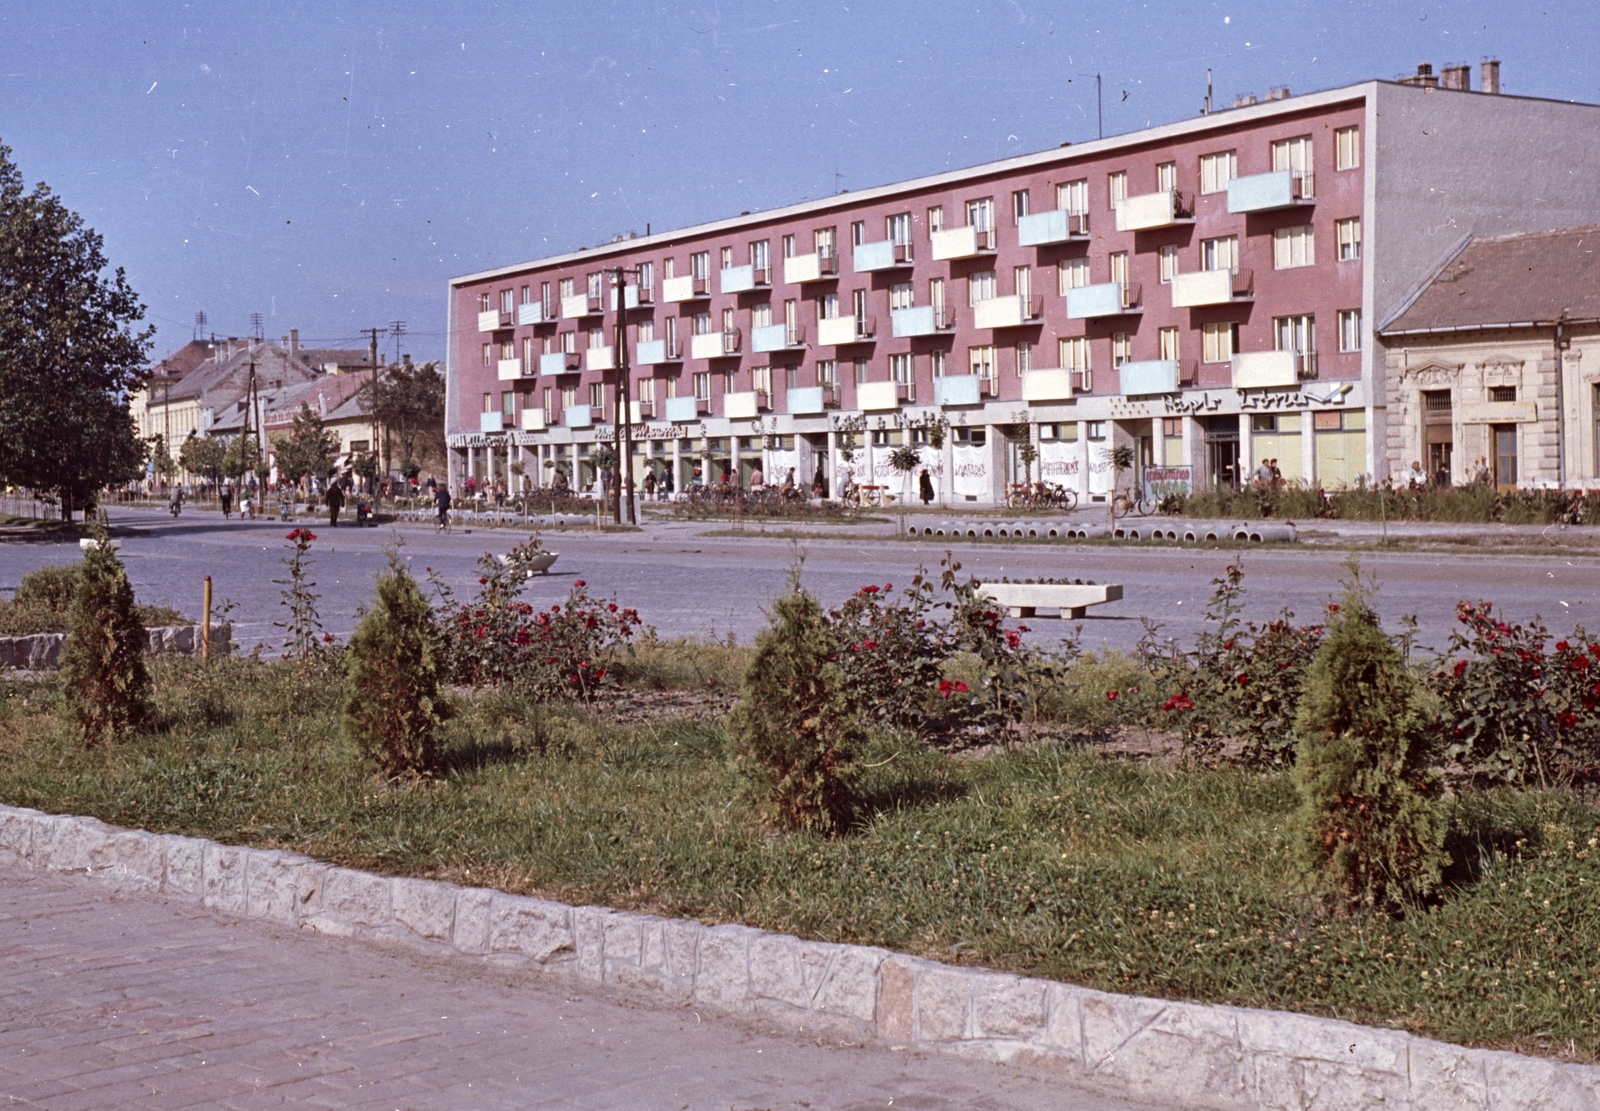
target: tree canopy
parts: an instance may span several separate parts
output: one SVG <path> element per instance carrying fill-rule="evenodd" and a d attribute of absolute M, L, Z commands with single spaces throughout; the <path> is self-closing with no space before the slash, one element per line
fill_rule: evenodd
<path fill-rule="evenodd" d="M 182 441 L 179 457 L 183 467 L 191 473 L 201 476 L 213 483 L 218 482 L 222 474 L 228 445 L 219 440 L 192 434 Z"/>
<path fill-rule="evenodd" d="M 445 384 L 435 361 L 419 364 L 404 363 L 391 365 L 372 388 L 362 391 L 362 409 L 375 416 L 399 441 L 404 462 L 409 463 L 437 453 L 428 450 L 427 440 L 440 440 L 438 455 L 442 453 L 444 422 Z"/>
<path fill-rule="evenodd" d="M 65 509 L 91 504 L 96 490 L 140 475 L 145 451 L 129 413 L 129 394 L 143 383 L 153 328 L 134 331 L 145 310 L 120 267 L 107 277 L 101 238 L 42 183 L 28 193 L 8 147 L 0 144 L 0 481 L 60 494 Z"/>
<path fill-rule="evenodd" d="M 339 444 L 335 434 L 324 430 L 322 418 L 303 401 L 300 410 L 295 416 L 290 435 L 273 437 L 276 463 L 281 478 L 293 483 L 307 476 L 324 477 L 328 475 L 338 454 Z"/>

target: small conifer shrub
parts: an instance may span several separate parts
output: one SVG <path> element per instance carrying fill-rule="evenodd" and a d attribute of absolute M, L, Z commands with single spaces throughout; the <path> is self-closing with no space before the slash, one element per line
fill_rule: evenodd
<path fill-rule="evenodd" d="M 1333 884 L 1350 904 L 1390 910 L 1434 892 L 1438 887 L 1445 858 L 1446 823 L 1436 800 L 1441 790 L 1436 735 L 1428 709 L 1428 694 L 1409 670 L 1399 649 L 1382 630 L 1356 580 L 1347 592 L 1309 668 L 1297 716 L 1296 778 L 1301 797 L 1299 823 L 1306 864 Z"/>
<path fill-rule="evenodd" d="M 757 635 L 754 657 L 743 679 L 740 702 L 728 721 L 736 763 L 766 797 L 771 817 L 791 828 L 837 834 L 849 826 L 855 809 L 860 750 L 865 738 L 846 693 L 845 679 L 838 663 L 840 648 L 818 601 L 794 579 L 789 591 L 774 602 L 771 624 Z"/>
<path fill-rule="evenodd" d="M 427 773 L 438 764 L 434 741 L 447 710 L 438 693 L 438 666 L 431 610 L 420 588 L 393 552 L 389 570 L 378 577 L 376 605 L 365 613 L 349 644 L 346 663 L 348 684 L 343 716 L 346 737 L 368 757 L 381 765 L 389 775 Z"/>
<path fill-rule="evenodd" d="M 79 569 L 71 603 L 69 629 L 63 651 L 61 677 L 67 703 L 89 747 L 121 739 L 149 720 L 151 684 L 143 657 L 147 636 L 124 568 L 103 533 L 89 549 Z"/>

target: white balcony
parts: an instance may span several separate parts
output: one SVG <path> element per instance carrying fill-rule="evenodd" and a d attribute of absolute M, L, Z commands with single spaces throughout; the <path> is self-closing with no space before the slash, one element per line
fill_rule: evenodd
<path fill-rule="evenodd" d="M 741 349 L 741 332 L 736 329 L 728 332 L 714 332 L 692 336 L 690 357 L 699 360 L 706 360 L 738 355 Z"/>
<path fill-rule="evenodd" d="M 505 381 L 519 379 L 524 376 L 523 364 L 520 358 L 499 359 L 496 364 L 498 380 Z"/>
<path fill-rule="evenodd" d="M 771 286 L 767 270 L 756 268 L 753 264 L 720 270 L 720 292 L 725 294 L 746 292 Z"/>
<path fill-rule="evenodd" d="M 665 279 L 662 284 L 662 297 L 665 302 L 674 303 L 682 303 L 704 299 L 709 296 L 708 282 L 703 278 L 697 278 L 692 275 Z"/>
<path fill-rule="evenodd" d="M 545 411 L 541 408 L 523 408 L 520 413 L 520 427 L 522 431 L 529 432 L 545 431 L 547 425 Z"/>
<path fill-rule="evenodd" d="M 858 408 L 867 411 L 880 411 L 897 409 L 906 399 L 908 392 L 907 386 L 890 381 L 881 381 L 859 384 L 856 388 Z"/>
<path fill-rule="evenodd" d="M 1131 283 L 1125 286 L 1120 283 L 1102 283 L 1070 289 L 1067 296 L 1067 318 L 1072 319 L 1091 319 L 1121 315 L 1138 310 L 1141 288 L 1140 283 Z"/>
<path fill-rule="evenodd" d="M 1297 177 L 1293 171 L 1285 170 L 1231 179 L 1228 186 L 1228 212 L 1236 214 L 1272 211 L 1314 203 L 1314 180 L 1309 173 Z"/>
<path fill-rule="evenodd" d="M 817 343 L 821 346 L 840 346 L 873 341 L 875 335 L 875 319 L 861 320 L 853 316 L 840 316 L 817 321 Z"/>
<path fill-rule="evenodd" d="M 1000 297 L 981 300 L 974 306 L 974 327 L 981 329 L 997 329 L 1020 326 L 1037 322 L 1042 317 L 1043 297 L 1025 297 L 1017 295 Z"/>
<path fill-rule="evenodd" d="M 1298 384 L 1297 359 L 1292 351 L 1263 351 L 1237 354 L 1232 357 L 1232 385 L 1237 389 L 1249 389 L 1294 386 Z"/>
<path fill-rule="evenodd" d="M 853 270 L 858 273 L 864 273 L 911 267 L 913 263 L 910 246 L 886 240 L 881 242 L 861 244 L 853 248 Z"/>
<path fill-rule="evenodd" d="M 995 248 L 995 234 L 992 230 L 984 232 L 969 226 L 933 232 L 931 236 L 931 253 L 934 260 L 948 260 L 975 257 L 992 253 Z"/>
<path fill-rule="evenodd" d="M 948 407 L 973 406 L 981 404 L 985 392 L 982 386 L 990 380 L 971 374 L 942 376 L 934 380 L 935 404 L 941 408 Z"/>
<path fill-rule="evenodd" d="M 540 301 L 517 306 L 517 324 L 523 326 L 538 325 L 551 322 L 551 318 L 546 315 L 544 306 Z"/>
<path fill-rule="evenodd" d="M 499 410 L 492 412 L 481 412 L 480 417 L 480 432 L 488 434 L 504 432 L 503 415 Z"/>
<path fill-rule="evenodd" d="M 1072 371 L 1066 369 L 1038 369 L 1025 372 L 1023 379 L 1023 400 L 1030 403 L 1071 400 L 1074 396 Z"/>
<path fill-rule="evenodd" d="M 752 328 L 752 351 L 756 353 L 764 353 L 804 348 L 805 344 L 805 329 L 798 325 L 791 331 L 787 325 L 781 323 Z"/>
<path fill-rule="evenodd" d="M 601 314 L 602 306 L 600 297 L 591 297 L 586 294 L 579 294 L 561 298 L 561 315 L 563 319 L 579 319 Z"/>
<path fill-rule="evenodd" d="M 1125 232 L 1156 229 L 1193 221 L 1192 199 L 1174 190 L 1164 190 L 1153 193 L 1127 197 L 1116 205 L 1116 230 Z"/>
<path fill-rule="evenodd" d="M 770 408 L 768 395 L 761 391 L 748 391 L 725 394 L 723 400 L 724 416 L 731 420 L 755 419 L 764 411 Z"/>
<path fill-rule="evenodd" d="M 1143 396 L 1169 394 L 1180 392 L 1178 360 L 1128 361 L 1118 368 L 1120 391 L 1124 396 Z"/>
<path fill-rule="evenodd" d="M 590 347 L 585 353 L 585 368 L 590 371 L 603 371 L 615 369 L 614 347 L 610 346 Z"/>
<path fill-rule="evenodd" d="M 643 307 L 650 307 L 653 303 L 653 289 L 647 288 L 642 289 L 635 285 L 628 285 L 623 287 L 622 303 L 625 310 L 634 310 Z M 615 312 L 618 302 L 617 290 L 614 286 L 610 291 L 608 302 L 611 309 Z"/>
<path fill-rule="evenodd" d="M 539 359 L 539 375 L 557 375 L 565 373 L 575 372 L 580 369 L 579 356 L 575 353 L 554 352 L 546 354 L 542 354 Z"/>
<path fill-rule="evenodd" d="M 800 255 L 784 259 L 784 281 L 789 284 L 801 284 L 836 278 L 838 271 L 837 256 L 832 254 L 818 252 Z"/>
<path fill-rule="evenodd" d="M 674 351 L 669 351 L 667 341 L 663 339 L 641 341 L 637 344 L 635 364 L 641 366 L 650 366 L 681 362 L 681 355 Z"/>
<path fill-rule="evenodd" d="M 709 400 L 689 396 L 669 398 L 665 400 L 665 419 L 672 424 L 692 423 L 698 420 L 709 411 Z"/>
<path fill-rule="evenodd" d="M 838 408 L 838 401 L 834 386 L 815 386 L 813 387 L 798 387 L 787 391 L 786 400 L 786 410 L 791 416 L 822 415 L 826 410 Z"/>
<path fill-rule="evenodd" d="M 1253 272 L 1247 269 L 1236 274 L 1228 270 L 1202 271 L 1174 275 L 1171 285 L 1172 307 L 1187 308 L 1229 303 L 1235 300 L 1249 299 L 1253 291 Z"/>
<path fill-rule="evenodd" d="M 1090 215 L 1071 213 L 1066 210 L 1054 210 L 1023 216 L 1018 223 L 1019 246 L 1039 246 L 1085 240 L 1089 237 Z"/>
<path fill-rule="evenodd" d="M 594 416 L 593 407 L 586 405 L 574 405 L 566 407 L 563 413 L 563 424 L 570 428 L 584 428 L 591 427 L 594 422 Z"/>
<path fill-rule="evenodd" d="M 478 332 L 491 332 L 500 329 L 500 315 L 498 311 L 490 310 L 477 313 Z"/>
<path fill-rule="evenodd" d="M 954 312 L 941 306 L 928 305 L 892 310 L 891 315 L 893 337 L 904 338 L 926 335 L 932 335 L 947 331 L 954 327 Z"/>

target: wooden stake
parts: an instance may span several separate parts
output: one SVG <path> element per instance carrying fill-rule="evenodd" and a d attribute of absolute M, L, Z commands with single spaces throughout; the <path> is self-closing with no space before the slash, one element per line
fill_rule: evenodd
<path fill-rule="evenodd" d="M 201 637 L 200 654 L 202 662 L 209 662 L 212 601 L 212 577 L 208 575 L 204 578 L 203 597 L 203 622 L 201 628 Z"/>

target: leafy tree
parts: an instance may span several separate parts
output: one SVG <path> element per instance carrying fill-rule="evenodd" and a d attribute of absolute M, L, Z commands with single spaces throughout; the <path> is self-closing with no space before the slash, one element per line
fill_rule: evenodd
<path fill-rule="evenodd" d="M 81 727 L 87 746 L 119 739 L 140 726 L 150 715 L 150 681 L 143 658 L 147 634 L 135 606 L 133 589 L 107 538 L 102 531 L 83 559 L 72 598 L 69 633 L 62 654 L 62 686 L 71 713 Z"/>
<path fill-rule="evenodd" d="M 258 469 L 260 462 L 260 453 L 257 439 L 253 436 L 241 435 L 228 441 L 221 467 L 221 473 L 236 481 Z"/>
<path fill-rule="evenodd" d="M 774 602 L 772 623 L 757 636 L 755 655 L 743 679 L 741 700 L 728 721 L 736 763 L 765 795 L 773 816 L 792 828 L 838 833 L 848 825 L 856 809 L 856 785 L 861 771 L 858 755 L 865 738 L 846 692 L 846 681 L 837 661 L 841 648 L 818 601 L 801 587 L 796 574 L 789 591 Z"/>
<path fill-rule="evenodd" d="M 223 441 L 192 434 L 184 440 L 180 448 L 179 457 L 183 467 L 191 473 L 203 477 L 213 484 L 219 481 L 224 469 L 227 447 Z"/>
<path fill-rule="evenodd" d="M 338 453 L 338 440 L 334 434 L 325 430 L 321 417 L 310 408 L 309 404 L 302 402 L 300 412 L 295 415 L 290 435 L 273 437 L 278 470 L 281 476 L 290 481 L 297 481 L 308 476 L 327 476 Z"/>
<path fill-rule="evenodd" d="M 419 364 L 404 363 L 391 365 L 378 379 L 375 386 L 362 390 L 361 405 L 363 411 L 374 415 L 383 426 L 399 440 L 402 458 L 408 462 L 422 458 L 442 457 L 444 450 L 445 383 L 435 361 Z"/>
<path fill-rule="evenodd" d="M 1381 629 L 1357 577 L 1351 583 L 1309 668 L 1298 714 L 1296 776 L 1302 802 L 1298 816 L 1303 854 L 1309 867 L 1329 880 L 1352 905 L 1393 908 L 1437 890 L 1446 858 L 1443 847 L 1447 824 L 1435 800 L 1441 792 L 1437 744 L 1427 693 L 1408 668 L 1400 651 Z"/>
<path fill-rule="evenodd" d="M 132 330 L 145 311 L 120 268 L 107 277 L 101 238 L 41 183 L 29 194 L 8 148 L 0 144 L 0 481 L 60 494 L 64 515 L 92 504 L 96 490 L 140 476 L 146 451 L 130 416 L 128 398 L 146 379 L 147 354 L 154 329 Z"/>
<path fill-rule="evenodd" d="M 435 738 L 439 726 L 447 715 L 447 706 L 439 694 L 439 663 L 431 610 L 416 581 L 410 576 L 395 550 L 390 550 L 390 569 L 378 577 L 376 605 L 364 615 L 349 643 L 346 666 L 348 685 L 343 717 L 346 738 L 391 774 L 428 772 L 436 766 Z"/>

